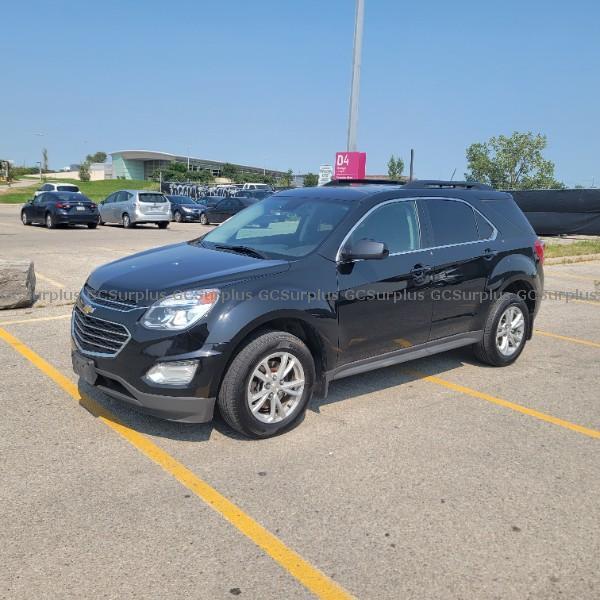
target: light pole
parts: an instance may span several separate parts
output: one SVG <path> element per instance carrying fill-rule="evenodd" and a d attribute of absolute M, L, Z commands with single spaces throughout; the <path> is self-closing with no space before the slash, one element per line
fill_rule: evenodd
<path fill-rule="evenodd" d="M 353 60 L 351 90 L 349 112 L 348 130 L 347 151 L 352 152 L 357 150 L 357 136 L 358 114 L 360 83 L 361 60 L 364 16 L 364 0 L 356 0 L 356 7 L 354 37 Z"/>
<path fill-rule="evenodd" d="M 40 175 L 40 181 L 42 181 L 42 169 L 43 155 L 43 151 L 42 154 L 42 161 L 39 162 L 40 166 L 39 177 Z M 33 135 L 41 137 L 45 137 L 43 136 L 46 134 L 38 132 L 34 132 Z"/>

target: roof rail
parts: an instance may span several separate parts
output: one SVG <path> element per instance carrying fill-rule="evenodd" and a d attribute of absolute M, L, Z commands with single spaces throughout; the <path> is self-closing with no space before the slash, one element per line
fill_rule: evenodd
<path fill-rule="evenodd" d="M 363 184 L 392 185 L 396 186 L 403 185 L 407 182 L 403 181 L 386 179 L 374 179 L 366 178 L 364 179 L 341 179 L 337 180 L 333 179 L 329 182 L 323 185 L 328 186 L 345 186 L 355 184 Z"/>
<path fill-rule="evenodd" d="M 463 189 L 491 190 L 495 189 L 491 186 L 477 182 L 476 182 L 433 180 L 415 180 L 405 184 L 403 187 L 413 189 L 435 188 L 444 189 L 442 188 Z"/>

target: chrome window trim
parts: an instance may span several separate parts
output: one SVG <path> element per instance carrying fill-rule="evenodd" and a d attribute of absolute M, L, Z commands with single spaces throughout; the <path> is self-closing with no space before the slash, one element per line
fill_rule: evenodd
<path fill-rule="evenodd" d="M 419 238 L 422 243 L 422 231 L 418 207 L 416 204 L 419 200 L 438 199 L 464 203 L 477 213 L 492 227 L 492 235 L 487 238 L 464 242 L 436 246 L 424 247 L 412 250 L 390 253 L 389 256 L 394 256 L 413 253 L 474 244 L 493 241 L 497 238 L 498 231 L 494 224 L 480 211 L 469 202 L 460 198 L 445 197 L 439 196 L 421 196 L 419 197 L 402 198 L 392 199 L 378 204 L 367 211 L 353 226 L 343 239 L 337 251 L 335 260 L 337 263 L 341 262 L 341 253 L 342 249 L 356 228 L 373 212 L 383 206 L 393 203 L 410 201 L 415 203 L 416 215 L 419 232 Z"/>

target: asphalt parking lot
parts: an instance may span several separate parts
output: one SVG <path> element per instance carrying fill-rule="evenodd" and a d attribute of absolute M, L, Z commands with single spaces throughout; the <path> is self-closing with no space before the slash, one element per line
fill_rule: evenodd
<path fill-rule="evenodd" d="M 251 442 L 236 435 L 219 420 L 207 425 L 173 424 L 142 415 L 77 382 L 70 365 L 69 317 L 72 299 L 93 267 L 145 248 L 191 239 L 206 229 L 197 224 L 173 224 L 163 232 L 155 227 L 52 230 L 20 225 L 18 206 L 0 205 L 0 255 L 35 260 L 40 298 L 33 308 L 0 312 L 0 359 L 4 365 L 1 390 L 0 463 L 2 474 L 1 598 L 304 598 L 563 598 L 594 599 L 600 596 L 600 410 L 598 378 L 600 359 L 600 302 L 592 300 L 545 300 L 536 323 L 536 334 L 517 363 L 502 370 L 481 366 L 464 349 L 332 383 L 328 399 L 314 399 L 304 423 L 286 436 Z M 546 267 L 546 289 L 591 292 L 600 286 L 600 261 Z"/>

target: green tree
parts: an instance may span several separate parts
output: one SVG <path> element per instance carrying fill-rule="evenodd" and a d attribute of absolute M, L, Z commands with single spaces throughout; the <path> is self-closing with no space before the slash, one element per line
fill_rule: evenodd
<path fill-rule="evenodd" d="M 293 185 L 293 181 L 294 177 L 292 169 L 287 169 L 289 170 L 277 179 L 276 185 L 279 187 L 290 187 Z"/>
<path fill-rule="evenodd" d="M 561 189 L 566 187 L 554 178 L 554 163 L 544 158 L 543 151 L 547 145 L 547 139 L 545 135 L 539 134 L 515 132 L 509 137 L 502 135 L 490 138 L 487 142 L 473 144 L 467 148 L 466 155 L 468 163 L 468 172 L 464 174 L 468 181 L 477 181 L 489 184 L 498 189 Z"/>
<path fill-rule="evenodd" d="M 80 165 L 79 170 L 79 179 L 82 181 L 86 182 L 90 181 L 90 163 L 86 160 Z"/>
<path fill-rule="evenodd" d="M 399 157 L 395 158 L 393 154 L 392 154 L 388 162 L 388 176 L 392 179 L 396 180 L 401 177 L 404 169 L 404 161 Z"/>
<path fill-rule="evenodd" d="M 90 163 L 103 163 L 105 162 L 107 158 L 107 154 L 104 152 L 97 152 L 93 154 L 88 154 L 86 157 L 86 161 Z"/>
<path fill-rule="evenodd" d="M 318 185 L 318 181 L 319 179 L 318 175 L 311 172 L 308 172 L 304 177 L 304 187 L 314 187 Z"/>
<path fill-rule="evenodd" d="M 235 181 L 238 176 L 239 178 L 239 171 L 237 167 L 229 163 L 224 163 L 221 169 L 221 177 L 227 178 Z"/>

